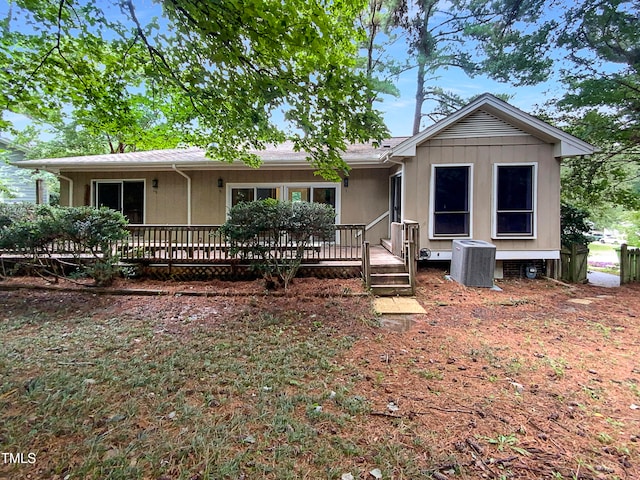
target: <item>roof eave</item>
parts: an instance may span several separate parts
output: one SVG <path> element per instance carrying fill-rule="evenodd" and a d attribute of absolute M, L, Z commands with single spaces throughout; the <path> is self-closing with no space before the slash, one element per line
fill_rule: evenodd
<path fill-rule="evenodd" d="M 554 150 L 553 148 L 554 157 L 561 159 L 574 157 L 593 155 L 601 150 L 585 142 L 565 140 L 554 144 Z"/>
<path fill-rule="evenodd" d="M 116 162 L 112 161 L 104 162 L 72 162 L 61 159 L 59 161 L 53 160 L 42 161 L 34 160 L 14 162 L 13 165 L 21 168 L 46 170 L 56 173 L 78 171 L 78 172 L 123 170 L 124 171 L 171 171 L 174 164 L 182 169 L 193 170 L 251 170 L 255 168 L 240 162 L 229 163 L 212 160 L 182 162 L 178 161 L 148 162 L 135 162 L 127 161 Z M 295 160 L 265 160 L 259 168 L 266 170 L 299 169 L 308 169 L 312 171 L 313 167 L 307 160 L 297 159 Z M 384 167 L 379 157 L 373 158 L 345 158 L 346 163 L 352 168 Z"/>
<path fill-rule="evenodd" d="M 0 148 L 5 149 L 10 149 L 24 153 L 28 153 L 30 150 L 29 148 L 19 144 L 17 144 L 11 140 L 5 137 L 0 136 L 0 144 L 4 144 L 4 148 L 0 146 Z"/>

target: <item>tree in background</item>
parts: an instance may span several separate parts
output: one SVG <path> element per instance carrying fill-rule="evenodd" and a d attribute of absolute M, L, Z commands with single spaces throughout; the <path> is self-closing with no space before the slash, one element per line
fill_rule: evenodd
<path fill-rule="evenodd" d="M 308 152 L 311 164 L 324 176 L 335 180 L 349 168 L 340 157 L 347 144 L 382 139 L 387 133 L 379 113 L 370 106 L 371 88 L 366 75 L 356 71 L 355 19 L 366 2 L 307 2 L 303 0 L 250 0 L 240 3 L 163 0 L 146 12 L 129 0 L 110 3 L 91 0 L 63 0 L 53 3 L 44 0 L 10 3 L 9 12 L 0 24 L 0 100 L 3 110 L 17 112 L 48 123 L 60 124 L 71 107 L 73 121 L 91 134 L 108 137 L 111 151 L 117 152 L 151 143 L 156 146 L 175 141 L 204 147 L 212 158 L 258 165 L 259 159 L 249 151 L 290 138 L 298 150 Z M 148 20 L 149 14 L 157 14 L 159 18 Z M 9 127 L 6 117 L 0 127 Z"/>
<path fill-rule="evenodd" d="M 588 222 L 589 212 L 564 202 L 561 205 L 561 243 L 564 248 L 570 248 L 572 244 L 576 243 L 582 245 L 587 245 L 592 239 L 587 235 L 591 228 Z"/>
<path fill-rule="evenodd" d="M 382 101 L 382 95 L 400 96 L 400 91 L 395 83 L 401 73 L 412 68 L 411 63 L 408 58 L 402 59 L 391 53 L 394 48 L 398 48 L 398 44 L 401 39 L 399 32 L 394 31 L 394 26 L 397 21 L 397 16 L 402 15 L 402 10 L 403 5 L 395 0 L 369 0 L 367 7 L 358 15 L 358 25 L 365 35 L 359 44 L 362 55 L 358 60 L 357 67 L 364 71 L 372 86 L 371 96 L 369 100 L 372 105 L 374 101 Z"/>
<path fill-rule="evenodd" d="M 165 112 L 169 110 L 170 98 L 165 95 L 156 95 L 145 72 L 147 61 L 143 46 L 128 37 L 124 27 L 109 22 L 104 11 L 91 1 L 84 4 L 62 1 L 54 8 L 46 2 L 33 2 L 22 8 L 19 3 L 9 3 L 9 13 L 2 22 L 3 35 L 0 41 L 0 76 L 4 81 L 0 94 L 3 109 L 25 114 L 35 121 L 51 124 L 65 138 L 73 128 L 77 130 L 79 135 L 90 136 L 102 144 L 101 150 L 114 153 L 157 146 L 164 148 L 175 144 L 174 132 L 167 132 L 167 119 Z M 158 137 L 165 132 L 163 142 L 158 142 Z"/>
<path fill-rule="evenodd" d="M 629 209 L 640 208 L 640 84 L 640 6 L 638 2 L 615 0 L 584 0 L 566 11 L 563 19 L 564 31 L 558 38 L 558 44 L 568 51 L 568 63 L 561 73 L 568 91 L 556 105 L 564 113 L 558 117 L 562 123 L 570 125 L 572 133 L 600 147 L 602 151 L 588 159 L 572 159 L 565 162 L 563 192 L 566 199 L 593 212 L 595 208 L 619 205 Z"/>
<path fill-rule="evenodd" d="M 527 85 L 539 82 L 547 78 L 553 61 L 548 56 L 548 39 L 556 23 L 552 20 L 542 21 L 544 2 L 540 0 L 500 0 L 493 2 L 478 2 L 474 0 L 458 0 L 447 2 L 436 0 L 390 0 L 387 7 L 389 18 L 387 31 L 392 32 L 399 30 L 405 33 L 411 65 L 417 69 L 413 134 L 420 132 L 423 117 L 429 116 L 433 119 L 449 113 L 467 102 L 460 96 L 442 87 L 438 81 L 438 70 L 452 68 L 459 68 L 472 77 L 480 73 L 501 81 L 510 81 L 517 85 Z M 424 114 L 423 107 L 428 100 L 435 100 L 439 105 L 435 112 Z"/>

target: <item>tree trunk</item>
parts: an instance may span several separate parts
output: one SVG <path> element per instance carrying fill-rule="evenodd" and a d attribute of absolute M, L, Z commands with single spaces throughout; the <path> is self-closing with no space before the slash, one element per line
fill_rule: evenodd
<path fill-rule="evenodd" d="M 425 64 L 423 60 L 419 60 L 418 70 L 417 75 L 417 86 L 415 98 L 416 99 L 415 106 L 413 128 L 413 135 L 419 133 L 421 124 L 422 112 L 422 107 L 424 102 L 425 94 L 424 88 L 425 76 Z"/>
<path fill-rule="evenodd" d="M 370 17 L 366 20 L 369 20 L 365 28 L 368 36 L 366 44 L 367 56 L 367 61 L 366 72 L 367 78 L 371 79 L 373 77 L 374 61 L 374 54 L 376 51 L 375 40 L 378 34 L 378 27 L 376 24 L 376 15 L 382 7 L 382 4 L 374 1 L 369 3 Z M 373 105 L 377 97 L 377 93 L 372 91 L 372 95 L 367 100 L 369 105 Z"/>

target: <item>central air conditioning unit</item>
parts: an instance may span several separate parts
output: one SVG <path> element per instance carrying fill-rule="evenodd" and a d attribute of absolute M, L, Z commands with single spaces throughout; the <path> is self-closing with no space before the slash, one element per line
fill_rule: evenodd
<path fill-rule="evenodd" d="M 452 243 L 452 249 L 451 268 L 450 275 L 452 279 L 466 286 L 481 287 L 493 287 L 494 283 L 495 259 L 496 247 L 491 243 L 479 240 L 454 240 Z"/>

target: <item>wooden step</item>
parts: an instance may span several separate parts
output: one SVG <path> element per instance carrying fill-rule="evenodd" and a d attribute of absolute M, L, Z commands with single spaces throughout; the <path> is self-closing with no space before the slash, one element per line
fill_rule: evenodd
<path fill-rule="evenodd" d="M 374 274 L 397 273 L 406 273 L 407 271 L 406 266 L 401 263 L 397 264 L 381 264 L 377 265 L 373 264 L 371 266 L 371 273 Z"/>
<path fill-rule="evenodd" d="M 390 284 L 388 285 L 371 285 L 371 290 L 374 295 L 381 296 L 412 296 L 414 292 L 413 291 L 410 285 L 403 284 L 397 285 Z"/>
<path fill-rule="evenodd" d="M 394 272 L 390 273 L 371 273 L 371 285 L 410 285 L 410 281 L 409 274 L 404 272 Z"/>

